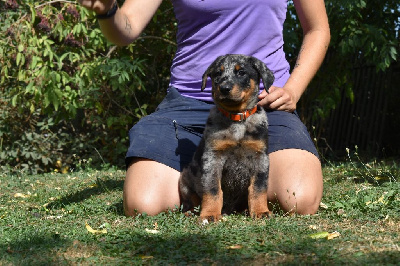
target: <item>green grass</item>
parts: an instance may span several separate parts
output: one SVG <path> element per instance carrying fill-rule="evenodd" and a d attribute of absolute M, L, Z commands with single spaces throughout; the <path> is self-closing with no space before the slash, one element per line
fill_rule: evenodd
<path fill-rule="evenodd" d="M 198 225 L 196 217 L 188 217 L 179 212 L 167 212 L 154 217 L 144 215 L 134 218 L 124 218 L 122 211 L 122 189 L 124 172 L 115 170 L 26 176 L 0 175 L 0 265 L 126 264 L 358 264 L 400 264 L 400 198 L 399 167 L 394 163 L 373 162 L 368 164 L 352 163 L 324 166 L 325 188 L 323 204 L 316 216 L 288 216 L 279 212 L 273 219 L 256 221 L 242 215 L 232 215 L 225 218 L 222 222 L 205 226 Z M 107 233 L 90 233 L 86 227 L 86 222 L 95 230 L 107 229 Z M 329 240 L 323 235 L 328 233 L 339 232 L 339 236 Z M 316 235 L 322 238 L 312 238 Z"/>

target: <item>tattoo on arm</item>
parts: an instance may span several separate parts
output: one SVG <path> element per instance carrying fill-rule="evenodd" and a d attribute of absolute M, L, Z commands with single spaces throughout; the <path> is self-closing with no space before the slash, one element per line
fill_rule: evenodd
<path fill-rule="evenodd" d="M 131 24 L 127 16 L 125 16 L 125 30 L 128 31 L 129 34 L 132 30 Z"/>
<path fill-rule="evenodd" d="M 303 44 L 300 49 L 296 62 L 295 67 L 294 65 L 294 69 L 300 66 L 300 63 L 299 63 L 301 56 L 301 54 L 304 50 L 304 44 Z"/>

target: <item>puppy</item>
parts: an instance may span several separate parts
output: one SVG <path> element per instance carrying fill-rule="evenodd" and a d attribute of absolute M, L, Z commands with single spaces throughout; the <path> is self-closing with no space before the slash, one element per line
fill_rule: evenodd
<path fill-rule="evenodd" d="M 272 73 L 263 62 L 253 57 L 242 55 L 226 55 L 218 57 L 208 68 L 203 75 L 201 91 L 204 90 L 209 75 L 212 81 L 212 96 L 216 106 L 211 109 L 202 139 L 190 164 L 182 170 L 179 182 L 179 189 L 184 212 L 190 210 L 201 204 L 200 219 L 210 221 L 218 221 L 223 213 L 230 213 L 248 208 L 250 216 L 254 218 L 269 217 L 272 213 L 268 210 L 267 197 L 267 190 L 269 166 L 269 159 L 267 153 L 267 116 L 263 108 L 257 106 L 259 90 L 259 83 L 261 79 L 266 90 L 272 85 L 274 78 Z"/>

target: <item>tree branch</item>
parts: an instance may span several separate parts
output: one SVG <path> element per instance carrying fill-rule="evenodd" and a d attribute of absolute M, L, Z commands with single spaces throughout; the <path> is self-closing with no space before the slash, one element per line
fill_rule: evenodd
<path fill-rule="evenodd" d="M 39 8 L 43 6 L 48 5 L 55 3 L 59 3 L 57 2 L 63 3 L 76 4 L 76 2 L 64 0 L 55 0 L 51 1 L 35 6 L 35 9 Z"/>
<path fill-rule="evenodd" d="M 175 46 L 177 45 L 176 43 L 167 39 L 161 37 L 155 36 L 144 36 L 137 38 L 137 40 L 144 39 L 152 39 L 161 40 Z"/>

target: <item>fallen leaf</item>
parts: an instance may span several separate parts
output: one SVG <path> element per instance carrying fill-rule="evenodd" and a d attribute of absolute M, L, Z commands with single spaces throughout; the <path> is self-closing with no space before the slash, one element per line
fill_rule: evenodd
<path fill-rule="evenodd" d="M 59 215 L 57 216 L 48 216 L 44 218 L 50 220 L 55 219 L 60 219 L 64 216 L 63 215 Z"/>
<path fill-rule="evenodd" d="M 14 196 L 16 198 L 28 198 L 29 196 L 30 195 L 26 195 L 22 193 L 15 193 Z"/>
<path fill-rule="evenodd" d="M 312 239 L 316 239 L 327 238 L 329 236 L 329 232 L 317 232 L 319 233 L 315 233 L 308 236 L 312 238 Z"/>
<path fill-rule="evenodd" d="M 237 249 L 241 249 L 244 247 L 240 245 L 231 245 L 233 246 L 228 246 L 227 249 L 235 250 Z"/>
<path fill-rule="evenodd" d="M 326 232 L 320 232 L 309 235 L 310 238 L 315 239 L 319 239 L 326 238 L 327 240 L 331 240 L 340 236 L 341 234 L 338 232 L 336 231 L 332 233 Z"/>
<path fill-rule="evenodd" d="M 341 234 L 340 233 L 335 231 L 335 232 L 329 234 L 327 238 L 329 240 L 331 240 L 340 236 Z"/>
<path fill-rule="evenodd" d="M 382 204 L 386 205 L 387 202 L 384 201 L 385 195 L 384 193 L 377 201 L 378 203 L 382 203 Z"/>
<path fill-rule="evenodd" d="M 160 233 L 160 231 L 153 229 L 147 229 L 146 227 L 145 231 L 148 233 L 152 234 L 156 234 Z"/>
<path fill-rule="evenodd" d="M 323 209 L 328 209 L 328 206 L 322 202 L 320 202 L 320 207 Z"/>
<path fill-rule="evenodd" d="M 151 256 L 143 255 L 139 255 L 139 257 L 143 260 L 149 259 L 153 259 L 155 257 Z"/>
<path fill-rule="evenodd" d="M 93 234 L 106 234 L 107 232 L 107 230 L 108 229 L 104 228 L 101 230 L 96 230 L 91 227 L 86 221 L 85 224 L 87 231 Z"/>
<path fill-rule="evenodd" d="M 61 173 L 64 174 L 68 173 L 69 169 L 69 168 L 67 165 L 65 168 L 64 166 L 61 170 Z"/>

